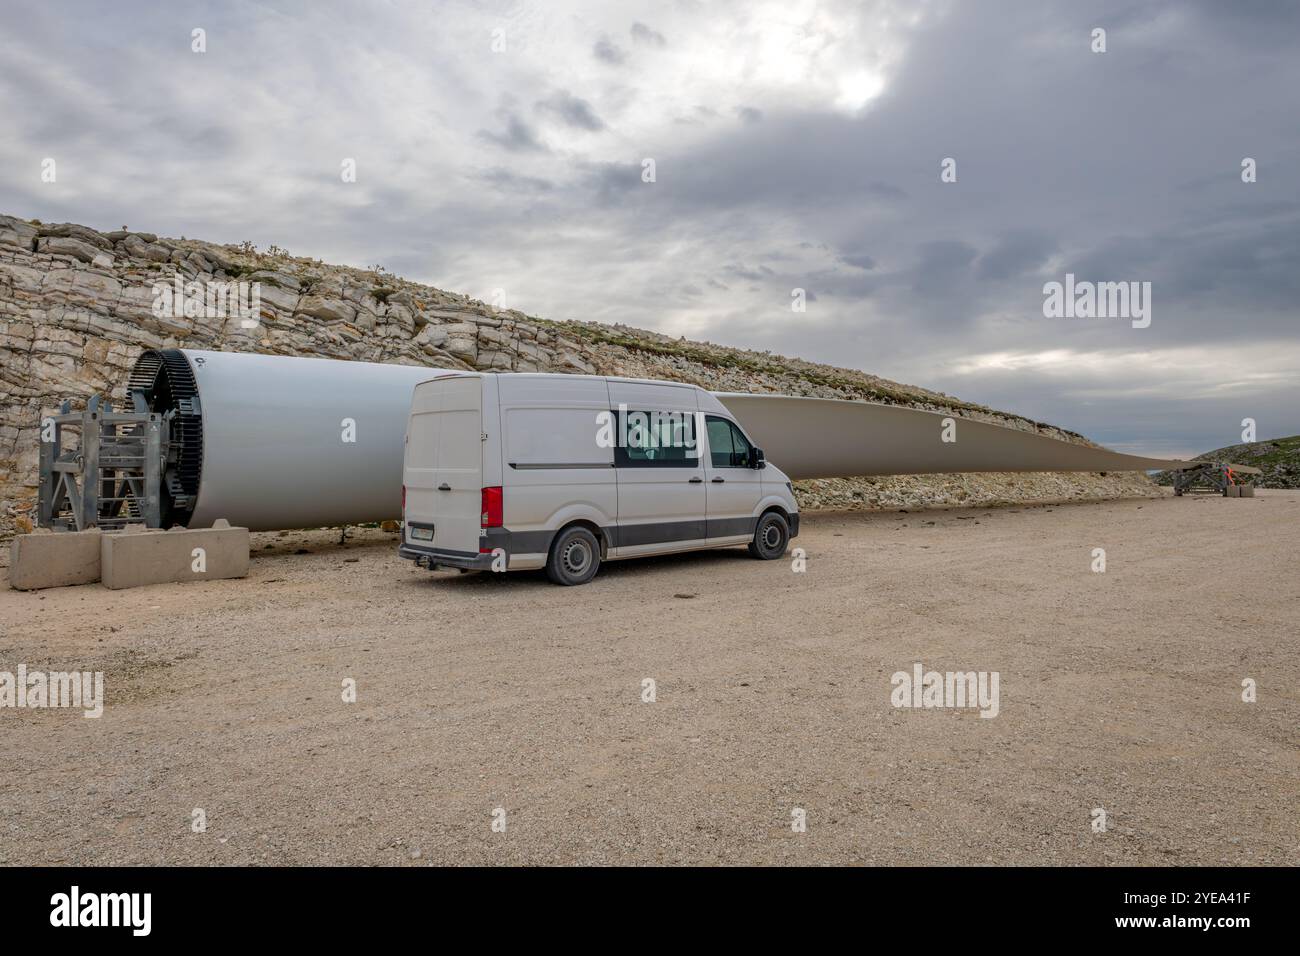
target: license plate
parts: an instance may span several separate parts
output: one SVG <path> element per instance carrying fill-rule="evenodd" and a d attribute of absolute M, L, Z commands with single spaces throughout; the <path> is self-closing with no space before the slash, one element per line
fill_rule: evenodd
<path fill-rule="evenodd" d="M 434 535 L 434 530 L 431 528 L 412 527 L 410 535 L 413 540 L 432 540 Z"/>

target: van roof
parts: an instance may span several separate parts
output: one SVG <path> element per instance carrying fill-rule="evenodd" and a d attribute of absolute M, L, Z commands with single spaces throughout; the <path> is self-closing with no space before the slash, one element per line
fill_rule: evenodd
<path fill-rule="evenodd" d="M 570 380 L 581 379 L 656 385 L 669 385 L 692 388 L 702 391 L 708 391 L 693 383 L 656 379 L 549 372 L 465 371 L 455 370 L 432 376 L 429 382 L 451 377 L 483 377 L 489 375 L 498 375 L 514 377 L 551 378 Z"/>
<path fill-rule="evenodd" d="M 565 373 L 544 372 L 446 371 L 416 385 L 417 390 L 424 385 L 448 378 L 459 377 L 484 377 L 488 375 L 500 375 L 515 378 L 535 378 L 571 381 L 577 379 L 615 383 L 624 383 L 642 385 L 667 385 L 690 388 L 698 393 L 698 409 L 704 412 L 721 415 L 735 421 L 736 417 L 718 398 L 714 393 L 693 383 L 667 381 L 654 379 L 591 375 L 572 375 Z"/>

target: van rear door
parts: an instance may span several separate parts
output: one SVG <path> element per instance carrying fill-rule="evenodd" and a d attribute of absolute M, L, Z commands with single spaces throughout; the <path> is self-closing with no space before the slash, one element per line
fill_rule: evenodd
<path fill-rule="evenodd" d="M 480 375 L 447 376 L 416 386 L 408 431 L 404 480 L 406 487 L 406 539 L 413 545 L 463 557 L 479 555 L 482 478 L 482 379 Z"/>

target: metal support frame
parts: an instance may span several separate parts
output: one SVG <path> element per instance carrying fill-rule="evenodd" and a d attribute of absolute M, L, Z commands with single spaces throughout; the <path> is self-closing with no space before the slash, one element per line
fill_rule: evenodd
<path fill-rule="evenodd" d="M 1254 487 L 1252 482 L 1240 480 L 1229 463 L 1214 461 L 1201 462 L 1195 467 L 1173 472 L 1174 494 L 1178 497 L 1191 490 L 1203 489 L 1219 493 L 1224 496 L 1229 496 L 1229 487 L 1233 486 Z"/>
<path fill-rule="evenodd" d="M 43 417 L 40 426 L 38 525 L 58 530 L 117 530 L 128 524 L 143 524 L 154 529 L 162 525 L 161 481 L 169 451 L 170 414 L 153 412 L 137 403 L 135 412 L 115 412 L 111 404 L 94 395 L 84 411 L 73 412 L 66 400 L 57 415 Z"/>

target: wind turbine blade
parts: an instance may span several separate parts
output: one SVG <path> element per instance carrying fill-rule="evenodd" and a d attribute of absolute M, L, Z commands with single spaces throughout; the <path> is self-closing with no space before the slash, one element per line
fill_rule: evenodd
<path fill-rule="evenodd" d="M 1123 454 L 971 419 L 954 418 L 952 428 L 945 429 L 946 414 L 899 406 L 840 400 L 759 394 L 713 393 L 736 417 L 769 458 L 793 479 L 909 474 L 979 472 L 1177 470 L 1195 466 L 1193 462 Z M 946 429 L 954 440 L 944 441 Z"/>

